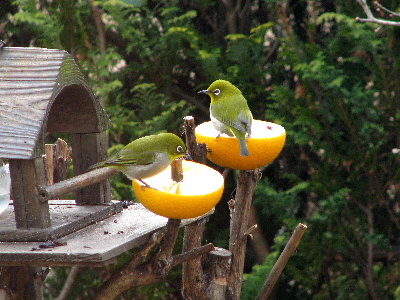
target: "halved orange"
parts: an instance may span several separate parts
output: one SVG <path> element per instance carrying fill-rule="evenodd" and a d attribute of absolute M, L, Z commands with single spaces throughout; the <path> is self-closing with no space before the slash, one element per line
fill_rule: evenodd
<path fill-rule="evenodd" d="M 224 187 L 224 180 L 222 175 L 217 171 L 205 165 L 199 163 L 182 160 L 183 176 L 183 180 L 177 183 L 171 180 L 171 167 L 152 177 L 144 180 L 151 188 L 143 187 L 139 181 L 135 180 L 132 182 L 134 193 L 144 207 L 156 214 L 169 218 L 182 219 L 194 218 L 202 215 L 214 208 L 221 198 Z"/>
<path fill-rule="evenodd" d="M 240 170 L 251 170 L 265 166 L 272 162 L 280 153 L 284 145 L 286 138 L 286 131 L 282 126 L 274 123 L 257 120 L 253 120 L 251 133 L 251 137 L 247 138 L 247 145 L 251 156 L 239 156 L 239 141 L 234 137 L 230 137 L 222 133 L 217 139 L 219 133 L 214 127 L 210 121 L 201 124 L 196 127 L 195 132 L 198 143 L 205 143 L 209 151 L 207 156 L 209 160 L 223 167 L 227 167 Z"/>

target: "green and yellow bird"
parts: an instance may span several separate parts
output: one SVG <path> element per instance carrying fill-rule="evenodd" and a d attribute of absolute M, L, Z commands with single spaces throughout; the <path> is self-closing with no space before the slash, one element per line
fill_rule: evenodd
<path fill-rule="evenodd" d="M 90 169 L 101 168 L 106 167 L 116 169 L 124 173 L 130 179 L 137 179 L 147 186 L 148 186 L 143 180 L 159 173 L 165 169 L 177 158 L 183 157 L 190 158 L 190 155 L 186 153 L 186 147 L 181 138 L 171 133 L 160 133 L 160 134 L 145 136 L 135 140 L 128 144 L 117 153 L 106 160 L 90 167 Z"/>
<path fill-rule="evenodd" d="M 212 123 L 216 130 L 229 136 L 234 136 L 239 140 L 240 148 L 240 156 L 250 156 L 246 141 L 246 134 L 251 135 L 251 128 L 253 117 L 246 100 L 238 88 L 228 81 L 224 80 L 216 80 L 205 90 L 200 91 L 199 93 L 204 93 L 209 95 L 211 99 L 210 110 L 210 116 Z"/>

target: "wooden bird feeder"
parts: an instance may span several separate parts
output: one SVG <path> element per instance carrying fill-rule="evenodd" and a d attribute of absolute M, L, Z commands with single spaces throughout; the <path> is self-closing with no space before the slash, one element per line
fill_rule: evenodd
<path fill-rule="evenodd" d="M 123 252 L 144 241 L 145 235 L 164 226 L 167 220 L 161 217 L 155 216 L 139 205 L 123 210 L 120 201 L 112 201 L 109 180 L 94 181 L 95 183 L 76 190 L 76 200 L 59 200 L 60 190 L 55 188 L 59 183 L 49 186 L 45 174 L 45 138 L 50 133 L 67 133 L 71 135 L 72 157 L 75 176 L 66 181 L 79 177 L 92 165 L 106 157 L 108 146 L 107 130 L 110 126 L 110 121 L 72 57 L 66 51 L 37 48 L 23 48 L 5 47 L 0 49 L 0 159 L 8 160 L 11 178 L 11 195 L 12 203 L 0 216 L 0 266 L 41 265 L 102 264 Z M 44 242 L 65 237 L 66 243 L 52 250 L 45 249 L 31 250 Z M 138 219 L 132 215 L 144 217 L 146 224 L 136 224 L 125 221 Z M 114 174 L 116 170 L 104 169 L 111 172 L 104 179 Z M 105 231 L 111 232 L 108 236 L 103 235 Z M 114 231 L 122 234 L 113 235 Z"/>

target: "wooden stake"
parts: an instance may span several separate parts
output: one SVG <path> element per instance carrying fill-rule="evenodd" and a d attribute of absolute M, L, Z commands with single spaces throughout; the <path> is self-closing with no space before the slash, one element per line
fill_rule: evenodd
<path fill-rule="evenodd" d="M 231 217 L 230 232 L 229 249 L 232 253 L 232 260 L 230 273 L 228 277 L 228 287 L 226 299 L 236 300 L 240 299 L 243 277 L 243 272 L 245 257 L 245 250 L 246 250 L 248 225 L 253 194 L 257 184 L 259 170 L 240 171 L 237 181 L 237 189 L 235 198 L 231 207 Z"/>
<path fill-rule="evenodd" d="M 232 254 L 231 252 L 225 249 L 221 248 L 217 248 L 206 255 L 204 259 L 204 273 L 206 274 L 207 286 L 208 284 L 206 292 L 208 299 L 212 300 L 215 299 L 225 299 L 226 292 L 227 286 L 227 279 L 230 272 L 230 269 Z"/>
<path fill-rule="evenodd" d="M 204 273 L 202 267 L 202 257 L 197 257 L 197 258 L 184 262 L 182 266 L 182 295 L 184 299 L 191 299 L 206 300 L 206 283 L 204 279 Z M 205 225 L 208 220 L 208 217 L 185 226 L 184 232 L 183 247 L 182 252 L 187 252 L 197 248 L 201 247 Z"/>
<path fill-rule="evenodd" d="M 47 182 L 48 186 L 66 179 L 67 178 L 68 164 L 70 157 L 70 149 L 67 143 L 63 139 L 58 138 L 55 144 L 45 144 L 45 156 L 46 154 L 45 166 Z"/>
<path fill-rule="evenodd" d="M 202 257 L 200 256 L 196 258 L 183 263 L 182 286 L 182 296 L 186 299 L 194 299 L 203 300 L 207 299 L 207 285 L 202 265 Z M 188 151 L 194 161 L 205 164 L 207 161 L 207 149 L 205 144 L 198 144 L 196 140 L 194 119 L 191 115 L 184 118 L 184 126 L 186 139 L 186 143 Z M 206 223 L 209 218 L 205 218 L 184 227 L 183 252 L 191 251 L 201 246 Z"/>
<path fill-rule="evenodd" d="M 186 145 L 189 153 L 192 157 L 193 161 L 205 164 L 207 163 L 207 149 L 206 144 L 202 143 L 197 143 L 196 137 L 195 134 L 195 127 L 194 118 L 191 116 L 186 116 L 184 119 L 184 127 L 186 139 Z"/>
<path fill-rule="evenodd" d="M 183 179 L 183 175 L 182 160 L 174 160 L 171 165 L 171 177 L 173 181 L 178 182 L 182 181 Z"/>
<path fill-rule="evenodd" d="M 255 300 L 263 300 L 267 299 L 276 283 L 283 270 L 287 263 L 290 257 L 296 249 L 299 244 L 301 239 L 307 228 L 308 227 L 304 224 L 299 223 L 296 227 L 291 237 L 285 247 L 283 251 L 274 265 L 260 292 Z"/>

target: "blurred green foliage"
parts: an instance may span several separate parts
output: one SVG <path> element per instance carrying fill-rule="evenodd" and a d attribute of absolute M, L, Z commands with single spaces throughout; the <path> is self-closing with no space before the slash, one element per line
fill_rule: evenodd
<path fill-rule="evenodd" d="M 1 38 L 11 46 L 33 46 L 65 49 L 73 55 L 109 114 L 113 124 L 110 134 L 111 152 L 138 137 L 163 131 L 182 134 L 182 118 L 191 113 L 198 123 L 208 120 L 208 99 L 196 94 L 217 78 L 228 79 L 242 90 L 256 118 L 283 124 L 287 131 L 288 139 L 280 158 L 265 168 L 253 201 L 270 251 L 256 254 L 265 262 L 258 265 L 249 254 L 242 299 L 251 299 L 256 295 L 294 227 L 300 222 L 307 223 L 308 229 L 296 253 L 290 260 L 273 295 L 274 299 L 400 299 L 399 235 L 400 231 L 399 187 L 399 149 L 400 41 L 399 28 L 384 27 L 377 31 L 377 25 L 356 22 L 355 17 L 364 15 L 356 1 L 307 1 L 303 0 L 283 1 L 192 1 L 178 0 L 156 1 L 132 1 L 133 5 L 117 0 L 85 1 L 5 0 L 0 12 Z M 209 223 L 206 240 L 226 247 L 229 216 L 224 199 Z M 167 295 L 179 295 L 176 275 L 169 285 L 150 288 L 140 294 L 141 299 L 170 299 Z M 79 293 L 82 299 L 90 299 L 90 291 L 99 285 L 99 274 L 86 271 L 81 274 L 80 288 L 88 294 Z M 132 199 L 130 184 L 123 176 L 116 176 L 112 182 L 116 199 Z M 59 269 L 55 278 L 49 279 L 49 299 L 60 290 L 66 269 Z M 399 10 L 398 1 L 388 0 L 383 4 L 394 11 Z M 228 8 L 225 3 L 231 3 L 236 10 Z"/>

